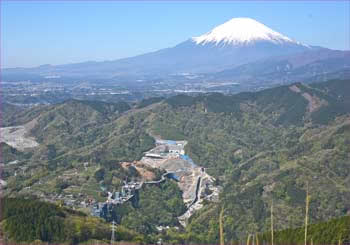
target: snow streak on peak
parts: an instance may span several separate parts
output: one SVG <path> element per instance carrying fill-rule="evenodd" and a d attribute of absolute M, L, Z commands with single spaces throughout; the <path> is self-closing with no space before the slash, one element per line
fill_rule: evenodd
<path fill-rule="evenodd" d="M 197 44 L 204 45 L 208 43 L 223 44 L 230 44 L 237 45 L 248 44 L 257 41 L 269 41 L 277 44 L 282 43 L 288 43 L 301 44 L 273 30 L 251 18 L 234 18 L 216 27 L 209 32 L 198 37 L 193 37 L 192 40 Z"/>

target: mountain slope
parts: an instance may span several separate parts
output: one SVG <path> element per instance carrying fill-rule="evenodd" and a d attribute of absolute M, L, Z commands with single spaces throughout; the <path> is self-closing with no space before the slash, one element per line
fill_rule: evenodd
<path fill-rule="evenodd" d="M 300 44 L 283 35 L 252 19 L 248 18 L 234 18 L 219 26 L 218 26 L 209 32 L 201 36 L 192 38 L 193 41 L 197 44 L 205 45 L 209 43 L 214 43 L 217 45 L 247 45 L 255 43 L 261 41 L 266 41 L 278 44 L 279 43 L 288 43 L 292 44 L 301 45 Z"/>
<path fill-rule="evenodd" d="M 350 51 L 343 51 L 324 49 L 319 49 L 286 56 L 272 57 L 243 65 L 230 69 L 225 70 L 214 74 L 209 75 L 210 79 L 220 81 L 224 80 L 235 81 L 239 81 L 243 84 L 247 84 L 259 81 L 259 83 L 264 85 L 276 83 L 305 82 L 314 82 L 332 79 L 327 75 L 334 72 L 336 76 L 341 70 L 350 71 Z M 313 77 L 317 75 L 321 77 L 316 80 Z M 339 73 L 338 77 L 342 77 Z"/>
<path fill-rule="evenodd" d="M 334 217 L 349 214 L 350 208 L 348 201 L 350 197 L 350 170 L 349 159 L 350 115 L 349 98 L 340 90 L 347 91 L 350 80 L 307 85 L 297 84 L 270 89 L 255 93 L 243 93 L 231 96 L 213 95 L 194 97 L 179 96 L 168 99 L 168 104 L 159 109 L 155 122 L 152 127 L 155 132 L 165 137 L 171 132 L 178 139 L 185 139 L 189 141 L 186 151 L 196 163 L 206 168 L 207 172 L 218 179 L 223 188 L 220 205 L 213 203 L 209 204 L 192 217 L 187 229 L 193 240 L 199 243 L 211 243 L 218 242 L 217 231 L 217 222 L 221 207 L 225 208 L 225 232 L 227 241 L 235 241 L 261 231 L 269 230 L 269 212 L 272 199 L 274 203 L 276 229 L 280 229 L 302 225 L 304 212 L 306 183 L 309 182 L 312 195 L 310 216 L 312 223 Z"/>
<path fill-rule="evenodd" d="M 24 69 L 8 69 L 4 70 L 5 75 L 9 73 L 21 73 L 38 74 L 43 76 L 54 75 L 73 77 L 82 77 L 86 76 L 110 78 L 128 74 L 141 75 L 153 74 L 163 75 L 171 73 L 190 72 L 212 72 L 273 56 L 291 54 L 314 49 L 311 47 L 292 40 L 249 18 L 235 18 L 215 28 L 210 32 L 201 36 L 192 38 L 173 47 L 146 54 L 114 61 L 98 62 L 90 62 L 53 66 L 41 66 L 36 68 Z"/>
<path fill-rule="evenodd" d="M 235 95 L 207 94 L 194 97 L 181 95 L 162 100 L 158 99 L 148 101 L 149 106 L 131 109 L 121 114 L 111 112 L 108 121 L 94 108 L 101 103 L 91 106 L 84 102 L 70 101 L 58 105 L 41 108 L 41 112 L 28 110 L 28 120 L 36 119 L 38 130 L 32 131 L 32 136 L 37 137 L 40 144 L 39 149 L 29 150 L 33 155 L 19 155 L 18 165 L 5 163 L 2 175 L 7 184 L 4 193 L 13 196 L 23 194 L 58 198 L 58 194 L 71 195 L 80 201 L 89 195 L 100 201 L 103 192 L 101 185 L 111 190 L 119 188 L 124 178 L 138 178 L 134 171 L 123 168 L 122 162 L 132 162 L 141 158 L 144 152 L 155 146 L 150 133 L 166 139 L 187 139 L 186 151 L 196 164 L 205 168 L 206 172 L 217 179 L 216 183 L 221 186 L 220 203 L 225 209 L 225 234 L 227 240 L 235 241 L 255 233 L 269 230 L 270 202 L 274 201 L 276 229 L 301 226 L 303 221 L 306 183 L 309 183 L 312 199 L 310 206 L 310 218 L 312 223 L 349 214 L 350 185 L 350 168 L 349 164 L 350 150 L 350 114 L 349 79 L 309 85 L 298 83 L 256 92 L 242 93 Z M 187 227 L 183 231 L 189 241 L 199 243 L 218 243 L 217 220 L 221 206 L 217 203 L 207 201 L 201 210 L 192 216 Z M 141 219 L 143 212 L 126 207 L 130 212 L 120 222 L 136 229 L 145 229 L 155 233 L 155 219 Z M 14 160 L 17 152 L 9 148 L 2 153 L 9 154 L 7 159 Z M 166 207 L 177 206 L 175 200 L 164 200 Z M 155 195 L 166 187 L 161 186 L 150 190 Z M 168 191 L 179 193 L 174 184 Z M 160 207 L 152 203 L 152 213 Z M 92 121 L 87 127 L 81 127 L 85 121 Z M 69 123 L 71 127 L 67 133 L 64 123 Z M 167 211 L 166 217 L 171 217 Z"/>
<path fill-rule="evenodd" d="M 89 239 L 93 239 L 100 244 L 104 243 L 111 235 L 109 223 L 95 217 L 89 217 L 84 213 L 72 210 L 55 204 L 39 201 L 32 198 L 27 199 L 21 198 L 1 198 L 1 215 L 0 220 L 2 224 L 1 231 L 1 236 L 0 240 L 1 244 L 15 244 L 20 242 L 24 244 L 45 244 L 49 243 L 60 244 L 85 244 Z M 133 241 L 146 240 L 146 237 L 131 230 L 126 229 L 119 225 L 116 231 L 116 239 L 119 241 Z"/>

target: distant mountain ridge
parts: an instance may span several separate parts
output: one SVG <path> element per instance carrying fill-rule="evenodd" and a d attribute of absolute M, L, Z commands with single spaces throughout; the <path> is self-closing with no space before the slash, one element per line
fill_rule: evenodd
<path fill-rule="evenodd" d="M 216 72 L 233 67 L 273 56 L 289 55 L 321 48 L 314 47 L 303 44 L 281 34 L 250 18 L 234 18 L 215 28 L 211 31 L 198 37 L 191 38 L 171 48 L 162 49 L 157 51 L 133 57 L 121 59 L 113 61 L 97 62 L 87 62 L 54 66 L 46 65 L 33 68 L 23 68 L 5 69 L 4 73 L 21 73 L 37 74 L 43 76 L 50 76 L 55 75 L 63 76 L 82 77 L 86 76 L 95 77 L 112 78 L 124 75 L 150 75 L 154 74 L 161 75 L 165 75 L 182 72 L 201 73 L 205 73 Z"/>
<path fill-rule="evenodd" d="M 238 80 L 251 81 L 278 82 L 288 81 L 289 82 L 312 82 L 332 79 L 332 77 L 326 76 L 331 73 L 350 70 L 350 51 L 344 51 L 325 49 L 318 49 L 316 50 L 308 51 L 290 55 L 271 57 L 232 68 L 221 71 L 217 73 L 213 73 L 209 75 L 211 79 L 218 80 Z M 313 76 L 319 76 L 319 78 L 315 80 Z"/>

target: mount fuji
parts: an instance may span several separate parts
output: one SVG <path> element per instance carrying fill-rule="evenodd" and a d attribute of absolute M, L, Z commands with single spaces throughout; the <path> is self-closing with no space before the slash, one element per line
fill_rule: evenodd
<path fill-rule="evenodd" d="M 133 57 L 121 59 L 113 61 L 95 62 L 88 62 L 53 66 L 49 65 L 41 66 L 34 68 L 21 68 L 7 69 L 3 70 L 4 74 L 9 73 L 17 72 L 28 74 L 34 74 L 42 76 L 89 77 L 96 78 L 113 78 L 129 76 L 142 77 L 155 75 L 160 76 L 165 76 L 170 74 L 189 73 L 207 73 L 218 72 L 252 62 L 271 57 L 291 55 L 321 49 L 321 48 L 307 45 L 296 41 L 275 31 L 253 19 L 249 18 L 233 18 L 225 23 L 200 36 L 191 38 L 173 47 Z"/>
<path fill-rule="evenodd" d="M 273 30 L 251 18 L 233 18 L 225 23 L 216 27 L 211 31 L 205 34 L 198 37 L 193 37 L 192 40 L 197 44 L 205 45 L 205 44 L 226 45 L 244 45 L 253 44 L 259 41 L 264 41 L 276 44 L 281 44 L 285 43 L 294 44 L 300 45 L 300 43 L 293 40 Z"/>

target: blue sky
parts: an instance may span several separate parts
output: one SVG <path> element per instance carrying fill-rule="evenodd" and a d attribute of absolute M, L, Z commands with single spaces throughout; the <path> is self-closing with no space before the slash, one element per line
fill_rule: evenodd
<path fill-rule="evenodd" d="M 109 60 L 132 56 L 173 46 L 191 37 L 200 35 L 234 17 L 250 17 L 287 36 L 304 43 L 312 45 L 318 45 L 334 49 L 350 49 L 349 32 L 349 13 L 350 9 L 348 1 L 248 1 L 244 2 L 236 1 L 225 1 L 221 2 L 213 1 L 182 1 L 172 2 L 168 1 L 138 2 L 108 1 L 104 2 L 84 1 L 71 2 L 67 1 L 1 1 L 1 67 L 29 67 L 44 64 L 59 64 L 81 62 L 92 60 L 100 61 Z"/>

